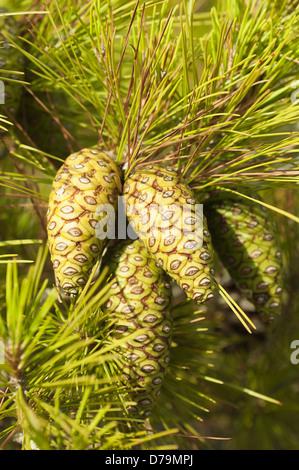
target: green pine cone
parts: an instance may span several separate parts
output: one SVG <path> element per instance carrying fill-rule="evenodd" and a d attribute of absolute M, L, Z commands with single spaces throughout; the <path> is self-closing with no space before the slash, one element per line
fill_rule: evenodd
<path fill-rule="evenodd" d="M 47 216 L 47 224 L 48 242 L 56 279 L 66 293 L 74 296 L 78 294 L 87 282 L 93 267 L 102 250 L 106 240 L 98 238 L 96 232 L 97 224 L 106 217 L 100 209 L 106 205 L 111 205 L 116 210 L 118 196 L 122 188 L 120 171 L 116 164 L 105 152 L 92 149 L 83 149 L 70 155 L 58 171 L 54 180 L 49 199 L 49 204 Z"/>
<path fill-rule="evenodd" d="M 156 263 L 139 239 L 132 242 L 123 242 L 107 253 L 103 260 L 103 265 L 108 264 L 114 274 L 115 281 L 111 286 L 109 299 L 102 308 L 103 312 L 108 314 L 115 322 L 107 341 L 110 343 L 123 337 L 124 341 L 118 348 L 119 359 L 123 367 L 122 372 L 122 380 L 128 387 L 127 399 L 137 402 L 136 406 L 132 405 L 128 409 L 129 413 L 136 417 L 145 418 L 151 414 L 151 410 L 160 391 L 169 358 L 172 328 L 172 320 L 170 310 L 171 287 L 167 277 L 163 271 Z M 141 334 L 127 340 L 128 335 L 142 329 Z"/>
<path fill-rule="evenodd" d="M 124 184 L 124 195 L 126 202 L 127 217 L 132 226 L 148 250 L 160 265 L 180 286 L 186 293 L 189 298 L 202 302 L 212 297 L 214 288 L 213 248 L 211 242 L 211 238 L 204 215 L 199 210 L 193 193 L 176 171 L 168 168 L 164 169 L 157 165 L 151 165 L 144 168 L 133 171 Z"/>
<path fill-rule="evenodd" d="M 10 36 L 16 41 L 19 33 L 19 26 L 14 16 L 5 16 L 7 17 L 0 16 L 0 69 L 6 70 L 10 70 L 11 74 L 1 73 L 2 77 L 18 80 L 22 79 L 21 75 L 14 73 L 15 72 L 24 71 L 24 58 L 16 48 L 11 43 L 9 38 Z M 21 85 L 15 82 L 5 81 L 4 86 L 5 86 L 4 95 L 4 104 L 0 104 L 0 110 L 4 110 L 9 118 L 10 115 L 15 116 L 19 106 Z M 2 8 L 0 12 L 6 12 L 9 10 Z"/>
<path fill-rule="evenodd" d="M 275 228 L 267 211 L 258 205 L 237 200 L 227 200 L 209 205 L 206 213 L 215 248 L 220 258 L 239 290 L 254 304 L 256 311 L 266 321 L 271 320 L 281 312 L 282 276 L 282 266 L 281 253 L 277 245 L 275 233 Z"/>

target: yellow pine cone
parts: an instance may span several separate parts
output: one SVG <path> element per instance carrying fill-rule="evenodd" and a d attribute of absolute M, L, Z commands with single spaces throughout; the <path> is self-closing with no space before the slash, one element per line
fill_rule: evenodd
<path fill-rule="evenodd" d="M 122 380 L 128 387 L 127 397 L 131 401 L 136 401 L 136 405 L 129 406 L 128 410 L 131 414 L 144 418 L 148 417 L 159 393 L 164 377 L 165 370 L 168 365 L 172 330 L 172 320 L 170 310 L 171 287 L 165 274 L 148 252 L 141 241 L 138 239 L 133 242 L 124 242 L 115 247 L 111 253 L 108 251 L 103 260 L 103 265 L 108 264 L 114 274 L 114 281 L 109 292 L 109 299 L 102 308 L 103 312 L 109 314 L 109 318 L 114 320 L 114 324 L 107 340 L 108 344 L 123 338 L 124 342 L 117 348 L 119 359 L 123 367 L 122 372 Z M 141 329 L 139 335 L 126 339 L 129 335 Z"/>
<path fill-rule="evenodd" d="M 91 149 L 83 149 L 70 155 L 57 173 L 49 199 L 49 206 L 47 216 L 48 243 L 56 279 L 66 293 L 76 295 L 85 285 L 93 267 L 102 250 L 105 240 L 96 237 L 96 224 L 105 217 L 108 213 L 101 213 L 99 209 L 102 204 L 111 205 L 116 209 L 118 196 L 121 191 L 121 174 L 115 162 L 104 152 Z"/>
<path fill-rule="evenodd" d="M 169 168 L 165 169 L 157 165 L 150 165 L 144 168 L 137 169 L 130 174 L 124 185 L 124 195 L 126 202 L 127 217 L 133 228 L 157 262 L 180 286 L 186 293 L 189 298 L 202 302 L 213 297 L 214 284 L 213 251 L 210 235 L 205 217 L 196 205 L 196 201 L 192 191 L 175 171 Z"/>

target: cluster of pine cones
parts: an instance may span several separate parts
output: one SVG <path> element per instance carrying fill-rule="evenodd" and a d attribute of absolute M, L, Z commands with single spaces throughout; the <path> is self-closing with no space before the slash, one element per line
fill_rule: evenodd
<path fill-rule="evenodd" d="M 136 167 L 123 182 L 122 171 L 105 152 L 93 149 L 83 149 L 68 157 L 56 175 L 50 196 L 47 218 L 48 241 L 57 284 L 69 295 L 77 296 L 88 281 L 96 261 L 102 257 L 102 266 L 109 265 L 112 278 L 109 300 L 100 308 L 115 321 L 110 336 L 110 341 L 125 339 L 118 348 L 123 380 L 130 387 L 135 404 L 128 411 L 143 419 L 149 416 L 156 397 L 159 393 L 169 358 L 172 328 L 171 307 L 171 282 L 176 282 L 185 292 L 189 299 L 201 303 L 213 297 L 217 284 L 214 277 L 214 247 L 238 287 L 255 306 L 256 310 L 265 320 L 274 317 L 281 311 L 281 254 L 277 247 L 274 227 L 264 211 L 256 204 L 226 199 L 208 201 L 205 205 L 205 213 L 199 210 L 196 196 L 177 171 L 155 164 Z M 97 236 L 97 226 L 102 226 L 109 206 L 117 213 L 119 196 L 124 197 L 127 219 L 137 236 L 134 240 L 118 240 L 108 247 L 103 257 L 103 250 L 109 240 Z"/>

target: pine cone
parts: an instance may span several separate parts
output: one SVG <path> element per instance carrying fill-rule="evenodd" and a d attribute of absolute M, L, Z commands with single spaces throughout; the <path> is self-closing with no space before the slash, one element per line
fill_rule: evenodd
<path fill-rule="evenodd" d="M 281 253 L 277 245 L 275 229 L 268 212 L 256 204 L 241 202 L 237 200 L 228 200 L 210 205 L 206 213 L 215 248 L 239 290 L 255 305 L 256 311 L 266 320 L 273 319 L 274 315 L 280 314 L 281 310 L 282 278 L 282 268 Z"/>
<path fill-rule="evenodd" d="M 111 205 L 116 209 L 118 195 L 121 191 L 120 171 L 114 161 L 106 153 L 90 149 L 84 149 L 69 156 L 58 172 L 54 181 L 49 200 L 49 206 L 47 218 L 48 241 L 56 278 L 66 293 L 76 295 L 86 283 L 96 260 L 99 256 L 104 244 L 104 240 L 97 238 L 95 230 L 98 223 L 104 217 L 99 210 L 101 204 Z"/>
<path fill-rule="evenodd" d="M 134 415 L 145 418 L 151 414 L 151 409 L 160 391 L 169 357 L 172 328 L 172 320 L 170 312 L 170 303 L 171 287 L 167 277 L 161 268 L 157 266 L 155 261 L 147 251 L 142 242 L 138 239 L 133 242 L 123 242 L 114 249 L 112 253 L 108 251 L 103 260 L 103 265 L 108 264 L 114 273 L 115 281 L 111 287 L 110 298 L 101 309 L 116 321 L 107 342 L 124 338 L 124 343 L 118 348 L 119 358 L 123 366 L 122 377 L 132 390 L 129 394 L 130 399 L 137 402 L 137 406 L 131 406 L 128 411 Z M 134 332 L 146 328 L 140 335 L 126 341 L 126 337 Z"/>
<path fill-rule="evenodd" d="M 165 169 L 155 165 L 151 165 L 131 173 L 124 185 L 124 193 L 128 218 L 134 229 L 149 251 L 159 264 L 180 286 L 186 292 L 188 297 L 197 301 L 202 302 L 212 297 L 214 286 L 213 252 L 210 233 L 208 231 L 205 217 L 196 208 L 196 201 L 193 193 L 176 172 L 169 168 Z"/>

